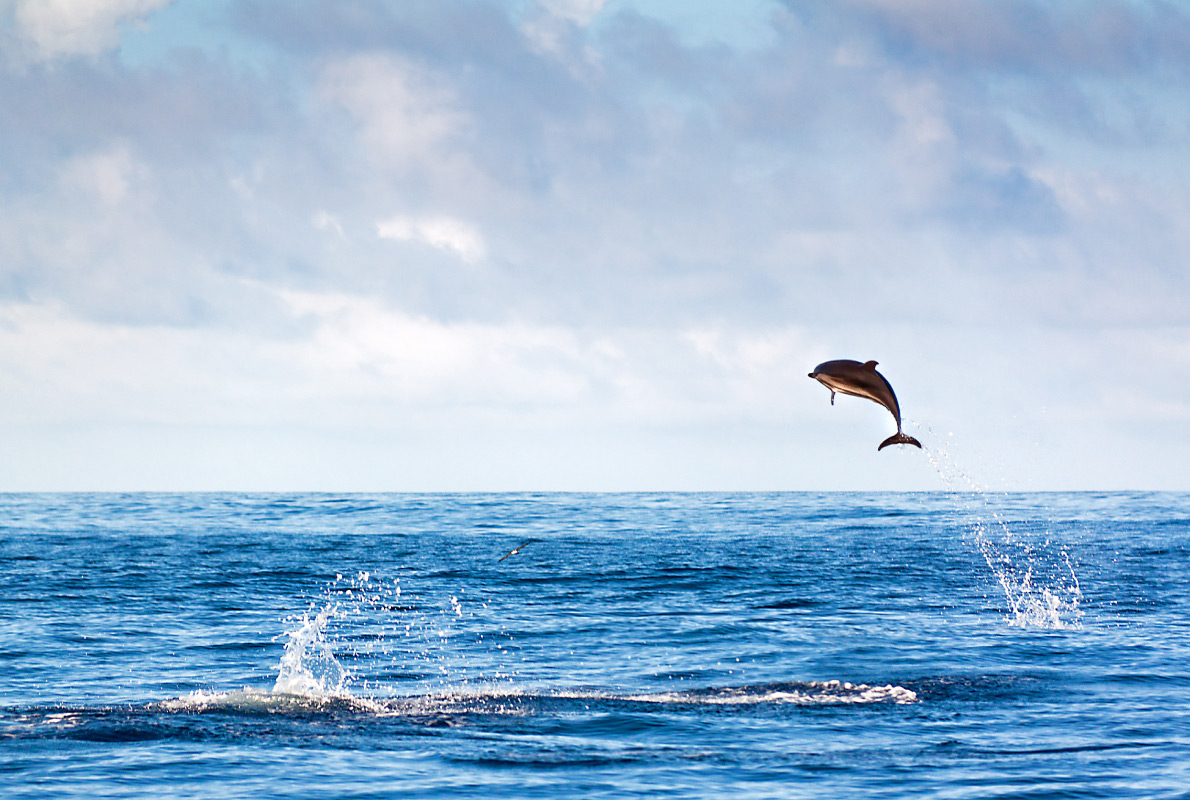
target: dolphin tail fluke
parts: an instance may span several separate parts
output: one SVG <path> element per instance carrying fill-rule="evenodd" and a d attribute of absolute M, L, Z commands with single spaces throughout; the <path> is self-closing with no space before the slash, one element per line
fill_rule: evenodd
<path fill-rule="evenodd" d="M 903 444 L 912 445 L 922 449 L 921 443 L 913 437 L 899 431 L 885 440 L 878 446 L 878 451 L 890 445 Z"/>

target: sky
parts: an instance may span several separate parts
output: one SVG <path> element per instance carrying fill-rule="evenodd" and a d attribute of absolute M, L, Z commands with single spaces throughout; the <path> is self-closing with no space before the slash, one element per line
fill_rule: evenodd
<path fill-rule="evenodd" d="M 228 0 L 0 0 L 0 490 L 502 491 L 507 490 L 1190 490 L 1190 3 L 1118 0 Z M 877 361 L 899 396 L 905 428 L 926 446 L 875 449 L 896 427 L 887 411 L 861 398 L 837 397 L 806 375 L 819 362 L 839 358 Z"/>

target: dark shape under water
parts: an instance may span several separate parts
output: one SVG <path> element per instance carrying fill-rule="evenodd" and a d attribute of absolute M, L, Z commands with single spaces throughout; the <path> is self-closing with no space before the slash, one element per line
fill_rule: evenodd
<path fill-rule="evenodd" d="M 895 394 L 889 382 L 875 369 L 877 361 L 860 362 L 844 359 L 825 362 L 819 365 L 808 375 L 831 390 L 831 402 L 833 406 L 836 392 L 872 400 L 889 410 L 897 423 L 897 433 L 885 440 L 878 446 L 878 451 L 891 444 L 907 444 L 922 448 L 918 440 L 902 432 L 899 405 Z"/>

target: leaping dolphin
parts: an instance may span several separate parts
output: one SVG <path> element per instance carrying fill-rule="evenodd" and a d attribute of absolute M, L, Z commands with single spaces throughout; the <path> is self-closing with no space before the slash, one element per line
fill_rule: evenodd
<path fill-rule="evenodd" d="M 836 392 L 869 399 L 888 409 L 896 421 L 898 432 L 882 442 L 878 447 L 878 451 L 891 444 L 907 444 L 922 448 L 918 440 L 902 432 L 899 405 L 891 384 L 875 368 L 878 362 L 872 361 L 861 363 L 857 361 L 844 359 L 825 362 L 816 367 L 808 376 L 817 380 L 831 390 L 831 404 L 833 405 Z"/>

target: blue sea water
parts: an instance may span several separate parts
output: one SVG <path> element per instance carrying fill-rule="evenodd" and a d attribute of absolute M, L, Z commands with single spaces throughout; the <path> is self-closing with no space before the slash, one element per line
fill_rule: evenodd
<path fill-rule="evenodd" d="M 403 797 L 1190 798 L 1190 495 L 1139 493 L 1008 494 L 943 492 L 894 494 L 0 494 L 0 797 L 357 798 Z"/>

